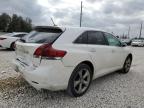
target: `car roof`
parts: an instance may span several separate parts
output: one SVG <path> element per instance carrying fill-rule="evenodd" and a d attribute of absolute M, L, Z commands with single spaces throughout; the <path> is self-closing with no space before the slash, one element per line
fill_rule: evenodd
<path fill-rule="evenodd" d="M 45 29 L 62 29 L 60 30 L 65 31 L 67 29 L 75 30 L 80 31 L 88 31 L 92 30 L 99 31 L 103 31 L 95 28 L 85 27 L 80 27 L 66 26 L 37 26 L 33 29 L 38 29 L 36 28 L 40 29 L 38 28 Z"/>
<path fill-rule="evenodd" d="M 44 28 L 45 29 L 44 32 L 47 28 L 48 30 L 48 31 L 52 29 L 52 30 L 56 29 L 57 30 L 62 30 L 62 32 L 63 32 L 60 36 L 55 42 L 55 44 L 67 43 L 71 43 L 72 42 L 79 36 L 81 36 L 79 35 L 86 31 L 102 31 L 94 28 L 84 27 L 78 27 L 64 26 L 38 26 L 34 28 L 37 29 L 37 28 L 41 30 L 42 32 Z"/>

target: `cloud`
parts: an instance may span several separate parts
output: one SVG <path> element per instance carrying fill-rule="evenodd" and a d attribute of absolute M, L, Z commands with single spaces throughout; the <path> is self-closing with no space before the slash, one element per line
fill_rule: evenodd
<path fill-rule="evenodd" d="M 7 13 L 11 15 L 15 13 L 16 14 L 20 15 L 24 17 L 30 17 L 33 21 L 35 24 L 38 24 L 42 21 L 40 20 L 44 20 L 42 16 L 44 15 L 42 13 L 43 9 L 42 11 L 42 6 L 38 5 L 36 2 L 36 0 L 1 0 L 0 7 L 0 13 L 6 12 Z"/>
<path fill-rule="evenodd" d="M 83 0 L 83 14 L 82 25 L 88 27 L 93 27 L 104 30 L 104 31 L 113 32 L 120 35 L 124 33 L 127 33 L 129 25 L 130 27 L 131 25 L 131 31 L 130 33 L 133 37 L 138 36 L 140 22 L 144 20 L 144 0 Z M 79 26 L 80 5 L 81 0 L 29 0 L 1 0 L 0 7 L 0 13 L 5 12 L 11 14 L 15 13 L 25 17 L 30 17 L 35 25 L 47 25 L 52 24 L 50 18 L 52 17 L 54 20 L 56 24 L 60 25 Z M 143 37 L 144 35 L 144 27 L 143 29 Z"/>
<path fill-rule="evenodd" d="M 129 15 L 133 15 L 138 14 L 144 11 L 144 7 L 143 4 L 144 6 L 144 1 L 142 0 L 136 0 L 138 1 L 132 0 L 126 0 L 122 2 L 123 1 L 114 1 L 114 0 L 111 2 L 105 2 L 103 8 L 103 12 L 107 14 L 115 13 L 116 14 Z"/>
<path fill-rule="evenodd" d="M 85 0 L 88 2 L 93 3 L 98 2 L 102 2 L 104 0 Z"/>

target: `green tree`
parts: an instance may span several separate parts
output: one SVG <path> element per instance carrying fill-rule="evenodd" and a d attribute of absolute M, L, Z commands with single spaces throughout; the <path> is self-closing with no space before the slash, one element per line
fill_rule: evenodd
<path fill-rule="evenodd" d="M 30 32 L 32 29 L 32 20 L 29 18 L 24 19 L 20 16 L 18 16 L 15 14 L 13 14 L 12 19 L 10 23 L 8 28 L 8 32 Z"/>
<path fill-rule="evenodd" d="M 19 30 L 18 25 L 18 16 L 15 14 L 13 14 L 11 21 L 8 28 L 8 32 L 15 32 L 19 31 L 18 28 Z"/>
<path fill-rule="evenodd" d="M 4 13 L 1 15 L 0 16 L 0 30 L 5 32 L 6 31 L 7 31 L 10 21 L 11 23 L 11 18 L 8 14 Z"/>

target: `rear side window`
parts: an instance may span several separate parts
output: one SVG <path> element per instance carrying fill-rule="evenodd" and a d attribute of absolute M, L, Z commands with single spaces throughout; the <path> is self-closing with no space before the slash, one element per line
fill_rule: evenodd
<path fill-rule="evenodd" d="M 77 39 L 76 39 L 74 43 L 83 44 L 87 44 L 87 40 L 88 36 L 87 38 L 87 32 L 82 33 Z"/>
<path fill-rule="evenodd" d="M 62 33 L 62 31 L 53 30 L 49 30 L 51 31 L 40 29 L 42 30 L 36 30 L 31 32 L 27 35 L 22 38 L 21 41 L 28 43 L 51 43 L 55 41 Z"/>
<path fill-rule="evenodd" d="M 89 31 L 88 34 L 88 44 L 92 44 L 101 45 L 106 45 L 107 44 L 104 37 L 102 32 L 96 31 Z"/>

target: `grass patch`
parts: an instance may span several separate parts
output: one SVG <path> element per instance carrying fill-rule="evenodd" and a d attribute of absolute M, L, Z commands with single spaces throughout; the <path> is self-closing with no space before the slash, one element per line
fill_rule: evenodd
<path fill-rule="evenodd" d="M 0 80 L 0 92 L 4 92 L 8 91 L 12 89 L 18 88 L 26 85 L 28 83 L 20 76 L 16 77 L 10 77 L 6 79 Z"/>

